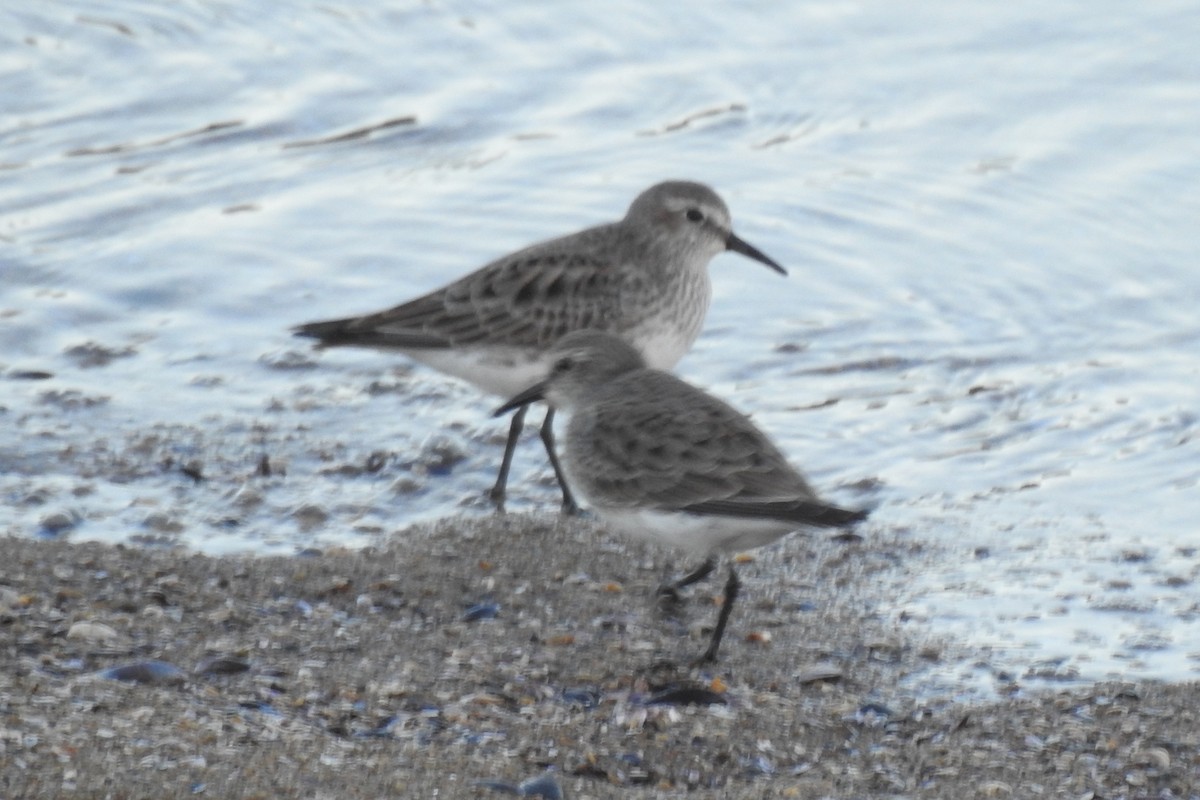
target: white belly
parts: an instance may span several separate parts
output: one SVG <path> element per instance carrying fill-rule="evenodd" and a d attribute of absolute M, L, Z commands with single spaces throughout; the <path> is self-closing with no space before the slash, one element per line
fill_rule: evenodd
<path fill-rule="evenodd" d="M 486 349 L 456 350 L 452 349 L 405 351 L 411 358 L 443 373 L 457 377 L 470 383 L 487 393 L 507 399 L 528 388 L 543 379 L 547 373 L 550 364 L 544 355 L 511 348 L 490 348 Z"/>
<path fill-rule="evenodd" d="M 794 524 L 771 520 L 750 520 L 651 510 L 607 509 L 598 507 L 594 509 L 602 521 L 616 530 L 627 535 L 656 542 L 699 554 L 718 552 L 741 552 L 771 543 L 797 528 Z"/>
<path fill-rule="evenodd" d="M 403 352 L 413 359 L 443 373 L 465 380 L 485 392 L 507 399 L 526 389 L 545 378 L 551 365 L 548 356 L 541 351 L 508 347 L 487 347 L 489 348 L 408 350 Z M 690 332 L 664 327 L 657 327 L 653 330 L 641 329 L 628 332 L 625 336 L 630 343 L 641 352 L 649 368 L 671 370 L 689 349 L 695 337 Z"/>

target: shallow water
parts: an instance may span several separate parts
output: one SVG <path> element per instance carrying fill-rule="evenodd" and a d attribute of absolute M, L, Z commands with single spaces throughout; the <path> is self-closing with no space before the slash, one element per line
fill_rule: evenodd
<path fill-rule="evenodd" d="M 486 417 L 494 401 L 404 360 L 369 352 L 314 353 L 287 333 L 298 322 L 372 310 L 423 292 L 523 244 L 620 216 L 638 190 L 668 176 L 708 181 L 728 200 L 740 234 L 792 269 L 786 280 L 731 254 L 714 261 L 715 296 L 705 333 L 678 371 L 748 410 L 836 500 L 873 504 L 876 532 L 906 530 L 932 547 L 889 610 L 953 640 L 992 651 L 985 665 L 946 663 L 940 679 L 968 691 L 1016 678 L 1196 677 L 1200 670 L 1198 393 L 1200 278 L 1200 59 L 1193 44 L 1200 11 L 1194 4 L 923 3 L 918 12 L 889 3 L 691 4 L 685 16 L 643 7 L 567 8 L 355 4 L 278 8 L 226 3 L 63 3 L 0 6 L 0 531 L 264 552 L 362 542 L 418 520 L 460 511 L 483 514 L 504 428 Z M 533 440 L 518 455 L 510 508 L 536 508 L 557 500 Z"/>

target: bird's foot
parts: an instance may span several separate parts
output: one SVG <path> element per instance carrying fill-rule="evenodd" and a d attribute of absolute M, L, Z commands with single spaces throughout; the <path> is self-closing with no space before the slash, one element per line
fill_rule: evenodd
<path fill-rule="evenodd" d="M 693 667 L 699 667 L 711 665 L 718 661 L 718 652 L 719 642 L 711 642 L 705 652 L 691 662 Z"/>
<path fill-rule="evenodd" d="M 488 499 L 494 507 L 496 512 L 500 514 L 505 513 L 506 492 L 504 487 L 500 486 L 494 486 L 486 493 Z"/>
<path fill-rule="evenodd" d="M 679 618 L 685 601 L 675 584 L 667 583 L 659 586 L 655 592 L 654 605 L 659 615 L 668 618 Z"/>

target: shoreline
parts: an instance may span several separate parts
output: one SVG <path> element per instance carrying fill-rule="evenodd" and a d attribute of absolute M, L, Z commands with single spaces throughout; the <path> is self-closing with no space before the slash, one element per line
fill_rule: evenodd
<path fill-rule="evenodd" d="M 651 602 L 654 587 L 681 566 L 661 551 L 609 537 L 586 521 L 517 514 L 482 519 L 449 519 L 404 530 L 367 548 L 285 556 L 206 556 L 180 550 L 0 537 L 0 620 L 7 644 L 0 669 L 0 753 L 5 760 L 0 796 L 30 798 L 76 796 L 503 797 L 503 790 L 538 778 L 567 797 L 951 797 L 1199 797 L 1200 788 L 1200 684 L 1116 683 L 1014 694 L 994 702 L 968 703 L 913 694 L 910 678 L 936 666 L 949 645 L 927 640 L 916 625 L 889 625 L 878 612 L 881 588 L 919 544 L 792 536 L 738 567 L 747 588 L 733 615 L 720 663 L 691 667 L 717 611 L 721 579 L 692 587 L 679 618 L 663 617 Z M 141 664 L 133 683 L 102 677 L 103 669 Z"/>

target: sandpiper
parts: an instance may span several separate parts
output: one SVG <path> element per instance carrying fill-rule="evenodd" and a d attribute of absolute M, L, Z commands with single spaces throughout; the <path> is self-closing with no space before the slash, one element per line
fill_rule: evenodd
<path fill-rule="evenodd" d="M 297 335 L 314 338 L 323 346 L 353 345 L 395 350 L 440 371 L 463 379 L 485 391 L 506 398 L 546 376 L 548 349 L 565 334 L 584 329 L 606 330 L 632 345 L 652 368 L 670 369 L 681 359 L 699 334 L 712 293 L 707 267 L 713 257 L 724 250 L 738 252 L 786 275 L 780 265 L 733 233 L 728 207 L 710 187 L 691 181 L 666 181 L 646 189 L 633 202 L 622 220 L 539 243 L 498 259 L 436 291 L 387 310 L 360 316 L 304 324 L 293 329 Z M 524 405 L 514 414 L 499 474 L 489 496 L 503 508 L 508 472 L 527 409 Z M 562 489 L 564 511 L 572 512 L 577 507 L 554 452 L 551 406 L 542 425 L 541 436 Z"/>
<path fill-rule="evenodd" d="M 603 522 L 623 532 L 665 543 L 705 556 L 701 566 L 667 588 L 672 592 L 708 576 L 715 568 L 718 555 L 760 547 L 800 528 L 848 526 L 865 518 L 867 512 L 845 509 L 823 502 L 778 448 L 746 417 L 722 401 L 664 371 L 650 368 L 638 351 L 620 339 L 598 330 L 569 333 L 549 351 L 550 369 L 546 379 L 516 395 L 496 412 L 502 414 L 541 398 L 569 417 L 563 449 L 563 465 L 568 481 Z M 715 660 L 740 584 L 731 558 L 724 601 L 702 662 Z"/>

